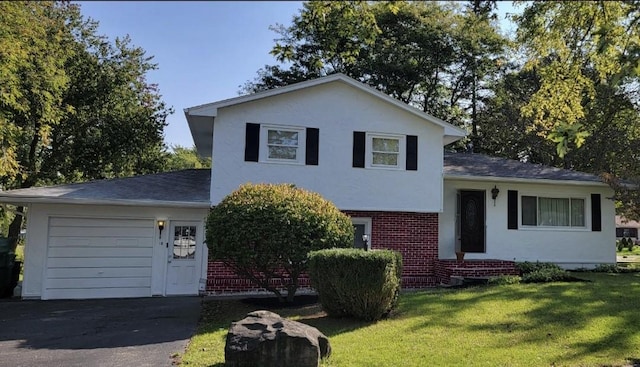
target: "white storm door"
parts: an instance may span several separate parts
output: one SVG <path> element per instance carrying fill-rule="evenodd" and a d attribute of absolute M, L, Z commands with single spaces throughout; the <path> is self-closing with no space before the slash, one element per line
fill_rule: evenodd
<path fill-rule="evenodd" d="M 192 222 L 172 221 L 170 230 L 168 234 L 167 255 L 166 295 L 197 295 L 200 276 L 200 270 L 202 247 L 202 226 L 201 222 Z"/>

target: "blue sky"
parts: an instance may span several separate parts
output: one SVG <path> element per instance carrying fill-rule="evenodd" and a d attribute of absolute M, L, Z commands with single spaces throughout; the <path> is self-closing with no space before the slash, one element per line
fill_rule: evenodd
<path fill-rule="evenodd" d="M 275 60 L 269 53 L 277 35 L 268 28 L 277 23 L 289 25 L 293 16 L 299 12 L 303 2 L 291 1 L 189 1 L 183 2 L 155 1 L 80 1 L 82 14 L 99 22 L 99 33 L 108 36 L 111 40 L 129 34 L 134 45 L 142 47 L 158 63 L 159 69 L 150 73 L 148 80 L 159 85 L 164 101 L 175 109 L 175 113 L 167 118 L 169 124 L 165 129 L 165 142 L 169 145 L 193 146 L 193 142 L 183 112 L 184 108 L 237 96 L 241 85 L 255 77 L 257 70 L 267 64 L 275 64 Z M 499 3 L 501 20 L 506 12 L 513 12 L 510 3 Z"/>

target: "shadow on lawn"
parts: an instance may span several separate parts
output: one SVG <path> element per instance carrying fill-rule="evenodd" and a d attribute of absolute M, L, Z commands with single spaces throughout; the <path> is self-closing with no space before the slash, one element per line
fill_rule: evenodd
<path fill-rule="evenodd" d="M 516 343 L 522 344 L 561 343 L 566 344 L 566 351 L 561 355 L 553 356 L 556 360 L 577 359 L 591 355 L 605 354 L 611 350 L 627 351 L 632 350 L 640 332 L 635 325 L 640 325 L 640 313 L 637 306 L 640 295 L 640 274 L 602 274 L 584 273 L 577 276 L 594 281 L 579 283 L 557 283 L 496 287 L 478 287 L 459 294 L 445 292 L 427 293 L 404 300 L 403 308 L 409 317 L 421 315 L 423 321 L 412 329 L 431 327 L 435 325 L 462 332 L 484 331 L 498 334 L 525 331 Z M 521 314 L 516 310 L 505 309 L 506 317 L 497 317 L 495 322 L 484 320 L 480 322 L 461 322 L 465 318 L 455 316 L 470 310 L 481 310 L 503 301 L 515 305 L 522 300 L 530 300 L 534 307 L 527 307 Z M 601 330 L 597 339 L 571 339 L 573 334 L 593 325 L 601 320 L 606 320 L 607 330 Z M 640 359 L 636 356 L 627 358 L 630 366 L 640 366 Z M 429 302 L 429 297 L 436 297 L 438 302 Z"/>

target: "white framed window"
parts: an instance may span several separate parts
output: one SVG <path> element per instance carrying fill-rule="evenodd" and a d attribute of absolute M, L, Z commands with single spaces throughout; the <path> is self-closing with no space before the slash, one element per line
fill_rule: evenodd
<path fill-rule="evenodd" d="M 369 133 L 367 136 L 367 153 L 366 157 L 367 167 L 372 168 L 405 169 L 406 151 L 406 136 L 402 135 L 383 134 L 375 133 Z"/>
<path fill-rule="evenodd" d="M 572 227 L 585 228 L 586 224 L 585 198 L 549 197 L 543 197 L 522 195 L 521 200 L 522 207 L 521 214 L 522 226 L 555 227 Z"/>
<path fill-rule="evenodd" d="M 261 135 L 260 156 L 262 161 L 267 162 L 292 163 L 299 164 L 304 163 L 305 139 L 305 129 L 297 127 L 270 125 L 261 125 Z"/>
<path fill-rule="evenodd" d="M 357 217 L 352 217 L 351 219 L 354 229 L 354 241 L 353 248 L 363 248 L 365 245 L 363 235 L 367 235 L 367 244 L 366 242 L 367 249 L 371 249 L 371 225 L 372 221 L 371 218 Z"/>

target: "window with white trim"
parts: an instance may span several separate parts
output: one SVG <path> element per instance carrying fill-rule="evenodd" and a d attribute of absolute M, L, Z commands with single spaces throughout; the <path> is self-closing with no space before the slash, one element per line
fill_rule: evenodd
<path fill-rule="evenodd" d="M 260 145 L 263 151 L 260 155 L 266 161 L 292 163 L 304 163 L 305 136 L 303 128 L 282 127 L 278 126 L 261 125 L 261 141 L 265 143 Z"/>
<path fill-rule="evenodd" d="M 405 169 L 406 147 L 405 136 L 380 134 L 368 134 L 367 145 L 367 159 L 368 167 L 377 168 L 384 168 Z"/>
<path fill-rule="evenodd" d="M 526 196 L 521 196 L 522 210 L 522 226 L 529 226 L 568 227 L 585 227 L 585 198 L 568 198 L 548 197 Z"/>

